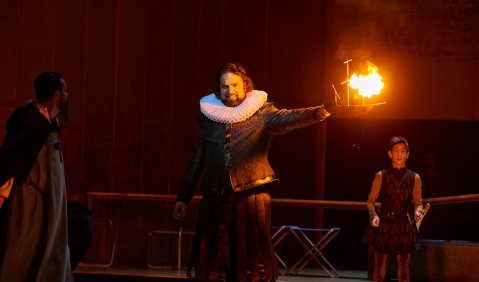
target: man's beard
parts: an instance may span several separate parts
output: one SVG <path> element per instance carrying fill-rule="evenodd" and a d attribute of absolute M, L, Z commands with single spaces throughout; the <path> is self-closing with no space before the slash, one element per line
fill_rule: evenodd
<path fill-rule="evenodd" d="M 69 101 L 61 100 L 59 106 L 60 114 L 59 112 L 59 117 L 64 121 L 69 121 L 70 117 L 69 110 L 70 108 Z"/>
<path fill-rule="evenodd" d="M 239 99 L 241 98 L 238 98 L 234 100 L 232 100 L 227 97 L 224 99 L 222 99 L 223 104 L 224 104 L 229 107 L 235 107 L 241 104 L 245 99 L 246 98 Z"/>

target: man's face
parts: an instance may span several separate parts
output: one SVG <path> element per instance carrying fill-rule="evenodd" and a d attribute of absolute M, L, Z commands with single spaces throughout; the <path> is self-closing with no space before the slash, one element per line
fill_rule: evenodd
<path fill-rule="evenodd" d="M 392 149 L 388 152 L 390 159 L 391 157 L 393 167 L 397 168 L 401 168 L 405 166 L 406 161 L 409 155 L 409 153 L 407 149 L 405 144 L 399 143 L 400 144 L 395 144 Z"/>
<path fill-rule="evenodd" d="M 64 80 L 62 78 L 61 83 L 62 81 L 61 97 L 59 103 L 59 109 L 60 111 L 59 115 L 63 120 L 68 121 L 69 119 L 69 102 L 68 97 L 67 86 Z"/>
<path fill-rule="evenodd" d="M 227 106 L 232 107 L 237 106 L 242 103 L 246 96 L 245 88 L 243 80 L 240 76 L 232 73 L 226 73 L 221 76 L 220 81 L 221 101 Z"/>

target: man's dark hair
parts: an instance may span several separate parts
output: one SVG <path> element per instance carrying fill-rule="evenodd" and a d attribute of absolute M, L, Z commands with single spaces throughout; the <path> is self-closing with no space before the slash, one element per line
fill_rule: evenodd
<path fill-rule="evenodd" d="M 37 101 L 42 104 L 49 101 L 52 97 L 55 91 L 61 91 L 62 87 L 62 81 L 61 83 L 62 75 L 56 72 L 43 72 L 38 75 L 33 84 L 35 88 L 36 96 Z"/>
<path fill-rule="evenodd" d="M 221 89 L 219 88 L 221 87 L 220 82 L 222 75 L 226 73 L 232 73 L 239 76 L 243 79 L 243 81 L 245 88 L 245 92 L 247 93 L 253 90 L 254 87 L 253 82 L 249 75 L 247 73 L 244 67 L 238 63 L 226 63 L 218 68 L 218 69 L 215 76 L 213 90 L 217 97 L 220 98 Z"/>
<path fill-rule="evenodd" d="M 391 138 L 389 144 L 389 150 L 393 150 L 391 149 L 397 144 L 404 144 L 405 146 L 407 151 L 409 152 L 409 147 L 407 139 L 401 136 L 395 136 Z"/>

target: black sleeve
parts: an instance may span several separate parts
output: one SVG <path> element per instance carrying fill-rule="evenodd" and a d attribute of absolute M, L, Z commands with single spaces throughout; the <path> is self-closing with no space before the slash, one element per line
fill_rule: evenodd
<path fill-rule="evenodd" d="M 181 201 L 186 203 L 190 202 L 196 190 L 198 180 L 198 176 L 201 170 L 202 166 L 203 159 L 204 137 L 204 123 L 200 119 L 199 139 L 197 143 L 192 157 L 186 170 L 180 190 L 177 196 L 177 201 Z"/>
<path fill-rule="evenodd" d="M 19 108 L 10 116 L 7 122 L 7 130 L 6 135 L 0 149 L 0 185 L 2 185 L 9 179 L 14 177 L 14 180 L 22 180 L 26 179 L 36 159 L 50 132 L 51 128 L 50 122 L 40 113 L 33 104 Z"/>

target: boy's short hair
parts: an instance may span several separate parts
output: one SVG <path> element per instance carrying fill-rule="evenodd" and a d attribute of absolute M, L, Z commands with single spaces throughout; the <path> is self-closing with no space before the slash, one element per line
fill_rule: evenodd
<path fill-rule="evenodd" d="M 389 150 L 393 150 L 391 149 L 397 144 L 404 144 L 405 146 L 407 151 L 409 152 L 409 147 L 407 139 L 401 136 L 395 136 L 391 138 L 389 144 Z"/>

